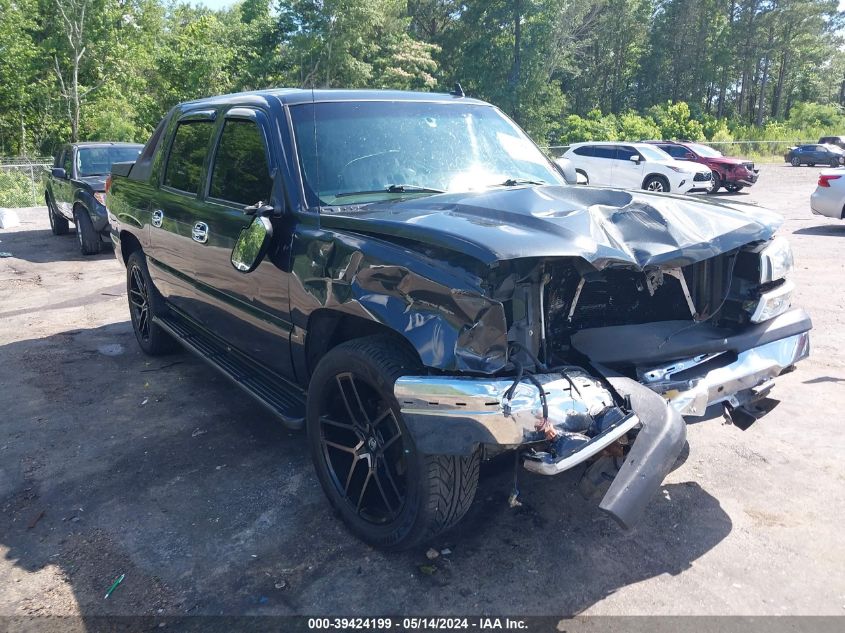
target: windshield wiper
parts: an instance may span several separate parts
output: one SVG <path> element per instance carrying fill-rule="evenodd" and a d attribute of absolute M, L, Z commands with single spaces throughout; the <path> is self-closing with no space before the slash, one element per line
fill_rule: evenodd
<path fill-rule="evenodd" d="M 351 196 L 384 193 L 444 193 L 444 190 L 409 184 L 392 184 L 383 189 L 362 191 L 346 192 L 338 193 L 333 196 L 336 198 Z"/>
<path fill-rule="evenodd" d="M 497 184 L 496 186 L 507 186 L 509 187 L 521 185 L 544 185 L 549 184 L 545 181 L 516 178 L 510 178 L 502 182 Z"/>

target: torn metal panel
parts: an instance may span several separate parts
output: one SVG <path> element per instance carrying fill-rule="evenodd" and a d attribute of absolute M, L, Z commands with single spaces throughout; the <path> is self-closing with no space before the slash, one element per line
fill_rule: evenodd
<path fill-rule="evenodd" d="M 495 189 L 472 193 L 450 194 L 366 205 L 354 209 L 330 207 L 321 215 L 321 226 L 364 232 L 436 245 L 466 254 L 490 266 L 498 261 L 532 257 L 575 257 L 583 259 L 597 269 L 620 265 L 640 270 L 649 267 L 678 267 L 704 260 L 752 242 L 769 239 L 782 222 L 780 215 L 750 205 L 696 200 L 688 197 L 587 187 L 542 186 Z"/>
<path fill-rule="evenodd" d="M 485 296 L 482 280 L 472 269 L 472 262 L 465 268 L 458 267 L 459 258 L 453 254 L 451 263 L 433 260 L 423 253 L 370 237 L 317 231 L 307 236 L 301 230 L 292 248 L 291 306 L 294 324 L 307 330 L 309 315 L 323 308 L 356 316 L 385 325 L 405 338 L 417 351 L 424 365 L 444 370 L 492 373 L 502 368 L 506 361 L 506 322 L 502 303 Z"/>

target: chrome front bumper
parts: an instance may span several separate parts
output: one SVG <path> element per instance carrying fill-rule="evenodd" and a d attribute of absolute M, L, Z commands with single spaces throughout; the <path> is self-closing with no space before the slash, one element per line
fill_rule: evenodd
<path fill-rule="evenodd" d="M 809 332 L 804 332 L 743 351 L 731 362 L 727 362 L 728 352 L 705 355 L 653 368 L 640 372 L 640 379 L 642 383 L 665 398 L 684 416 L 702 416 L 710 405 L 724 402 L 739 407 L 770 389 L 772 379 L 779 375 L 782 371 L 808 356 L 810 351 Z"/>

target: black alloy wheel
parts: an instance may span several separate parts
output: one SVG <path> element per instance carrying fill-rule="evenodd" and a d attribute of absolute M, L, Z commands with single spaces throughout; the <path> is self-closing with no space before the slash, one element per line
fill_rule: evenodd
<path fill-rule="evenodd" d="M 375 525 L 385 524 L 396 519 L 406 502 L 408 465 L 404 452 L 403 431 L 396 414 L 389 403 L 383 401 L 373 388 L 351 372 L 335 375 L 334 384 L 330 388 L 320 420 L 320 442 L 329 475 L 339 494 L 351 505 L 362 520 Z"/>
<path fill-rule="evenodd" d="M 377 335 L 345 342 L 330 350 L 318 363 L 309 382 L 306 421 L 309 448 L 320 483 L 334 510 L 354 534 L 375 547 L 392 550 L 406 549 L 431 538 L 457 523 L 470 507 L 476 491 L 479 472 L 480 450 L 468 455 L 427 455 L 418 450 L 414 438 L 406 425 L 393 391 L 395 381 L 399 376 L 425 372 L 413 352 L 405 348 L 402 341 L 388 335 Z"/>
<path fill-rule="evenodd" d="M 144 341 L 148 342 L 150 338 L 151 328 L 151 322 L 149 294 L 143 272 L 138 264 L 133 264 L 128 270 L 128 295 L 130 306 L 132 320 L 137 336 Z"/>
<path fill-rule="evenodd" d="M 146 266 L 145 256 L 141 250 L 131 253 L 127 261 L 127 281 L 126 288 L 132 325 L 139 345 L 144 352 L 152 356 L 168 354 L 179 348 L 177 342 L 153 320 L 155 316 L 165 313 L 164 301 L 153 284 Z"/>

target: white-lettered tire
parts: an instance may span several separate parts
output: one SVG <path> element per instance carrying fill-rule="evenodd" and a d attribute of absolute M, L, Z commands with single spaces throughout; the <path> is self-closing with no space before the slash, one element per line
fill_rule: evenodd
<path fill-rule="evenodd" d="M 425 455 L 417 451 L 393 393 L 395 378 L 421 370 L 419 363 L 394 340 L 386 336 L 373 336 L 346 342 L 330 350 L 317 365 L 309 385 L 306 421 L 309 447 L 319 480 L 331 504 L 351 532 L 372 546 L 392 550 L 406 549 L 429 540 L 456 523 L 470 507 L 477 487 L 480 457 L 478 450 L 471 456 Z"/>

